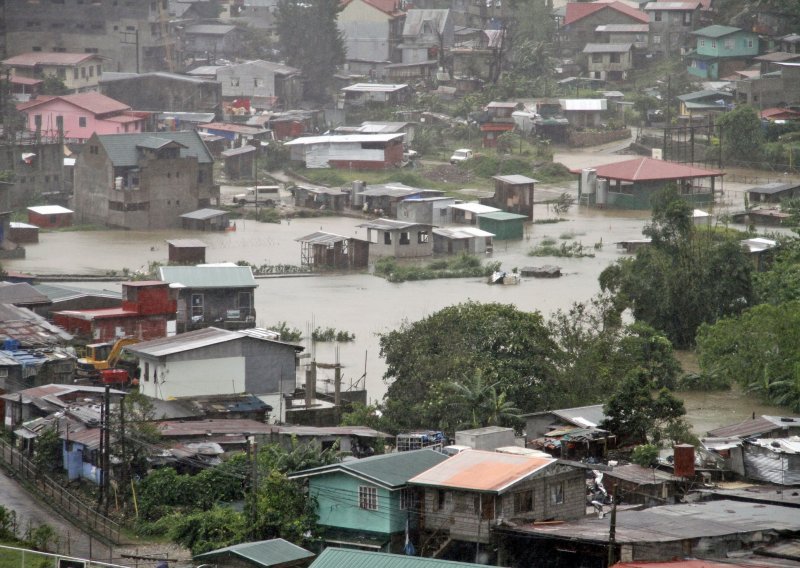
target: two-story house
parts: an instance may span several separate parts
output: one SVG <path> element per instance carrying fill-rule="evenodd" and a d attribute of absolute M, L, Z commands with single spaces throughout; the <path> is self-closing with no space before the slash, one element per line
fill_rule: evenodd
<path fill-rule="evenodd" d="M 700 20 L 700 14 L 701 4 L 699 0 L 690 1 L 662 1 L 650 2 L 645 5 L 644 10 L 650 17 L 649 46 L 650 52 L 662 54 L 666 56 L 680 53 L 684 49 L 690 47 L 693 39 L 691 33 L 697 26 Z"/>
<path fill-rule="evenodd" d="M 305 470 L 291 475 L 291 479 L 306 480 L 310 496 L 314 498 L 320 525 L 326 528 L 324 537 L 328 545 L 377 549 L 386 552 L 403 552 L 406 527 L 416 533 L 420 519 L 421 489 L 407 485 L 410 479 L 449 459 L 445 454 L 429 449 L 384 454 Z"/>
<path fill-rule="evenodd" d="M 17 109 L 26 115 L 29 130 L 40 133 L 44 136 L 53 137 L 61 136 L 67 141 L 83 142 L 94 134 L 136 133 L 145 131 L 149 113 L 135 112 L 127 105 L 97 92 L 92 91 L 69 95 L 55 96 L 41 96 L 29 102 L 17 105 Z"/>
<path fill-rule="evenodd" d="M 623 2 L 616 1 L 614 2 L 571 2 L 566 5 L 564 18 L 559 33 L 564 54 L 580 53 L 587 42 L 600 41 L 595 35 L 596 26 L 612 24 L 648 24 L 649 16 L 644 12 L 636 9 Z"/>
<path fill-rule="evenodd" d="M 242 30 L 238 26 L 221 24 L 199 24 L 188 26 L 184 31 L 184 50 L 186 56 L 213 62 L 219 58 L 234 59 L 237 55 L 240 47 Z"/>
<path fill-rule="evenodd" d="M 399 47 L 402 35 L 404 16 L 399 0 L 347 0 L 341 3 L 342 8 L 338 15 L 337 25 L 344 38 L 346 54 L 346 64 L 350 73 L 368 75 L 375 80 L 385 77 L 385 66 L 393 62 L 400 62 L 401 56 Z"/>
<path fill-rule="evenodd" d="M 482 141 L 483 147 L 496 147 L 498 138 L 504 133 L 512 131 L 515 126 L 514 119 L 512 115 L 521 105 L 515 102 L 492 101 L 484 107 L 485 119 L 480 121 L 480 129 L 482 133 Z"/>
<path fill-rule="evenodd" d="M 494 528 L 503 521 L 562 520 L 578 519 L 585 516 L 585 476 L 582 469 L 562 463 L 555 459 L 477 450 L 466 450 L 408 480 L 409 484 L 424 489 L 424 497 L 420 507 L 423 515 L 423 528 L 432 538 L 437 534 L 453 541 L 471 543 L 473 547 L 491 555 Z"/>
<path fill-rule="evenodd" d="M 196 131 L 128 134 L 93 135 L 86 143 L 76 162 L 74 172 L 74 195 L 76 214 L 80 222 L 143 230 L 181 227 L 180 215 L 215 204 L 219 204 L 219 188 L 213 182 L 213 158 Z"/>
<path fill-rule="evenodd" d="M 707 80 L 717 80 L 745 67 L 759 52 L 759 39 L 757 34 L 734 27 L 719 25 L 712 25 L 692 32 L 696 39 L 696 48 L 688 57 L 688 63 L 687 71 L 692 75 Z"/>
<path fill-rule="evenodd" d="M 212 325 L 227 329 L 241 329 L 254 327 L 256 313 L 254 305 L 254 295 L 257 284 L 253 276 L 251 267 L 224 263 L 222 264 L 203 264 L 196 266 L 163 266 L 159 268 L 159 279 L 179 288 L 176 325 L 179 333 Z"/>
<path fill-rule="evenodd" d="M 586 57 L 586 65 L 589 76 L 596 79 L 611 81 L 621 81 L 626 79 L 628 73 L 633 67 L 633 43 L 587 43 L 582 52 Z"/>
<path fill-rule="evenodd" d="M 242 99 L 249 99 L 251 107 L 264 108 L 273 108 L 279 105 L 284 108 L 293 108 L 302 98 L 302 82 L 300 70 L 283 64 L 260 60 L 256 60 L 218 67 L 214 77 L 222 84 L 222 95 L 225 100 Z"/>
<path fill-rule="evenodd" d="M 416 75 L 409 74 L 397 76 L 397 69 L 389 69 L 394 79 L 405 78 L 416 76 L 429 76 L 439 67 L 443 67 L 447 55 L 454 42 L 454 26 L 451 11 L 447 9 L 410 9 L 406 13 L 402 34 L 402 43 L 400 47 L 402 54 L 402 60 L 401 69 L 410 68 Z"/>
<path fill-rule="evenodd" d="M 32 79 L 43 79 L 49 76 L 55 77 L 61 80 L 70 92 L 75 92 L 96 89 L 102 72 L 102 57 L 93 53 L 64 53 L 31 52 L 17 55 L 6 59 L 2 61 L 3 65 L 9 68 L 13 77 Z"/>

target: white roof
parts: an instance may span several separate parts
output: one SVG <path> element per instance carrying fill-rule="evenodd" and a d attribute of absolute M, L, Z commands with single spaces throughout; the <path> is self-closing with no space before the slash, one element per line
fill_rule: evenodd
<path fill-rule="evenodd" d="M 476 214 L 488 213 L 500 211 L 500 209 L 495 207 L 490 206 L 481 204 L 477 202 L 470 202 L 464 203 L 450 205 L 450 208 L 457 209 L 469 212 Z"/>
<path fill-rule="evenodd" d="M 777 246 L 777 241 L 759 237 L 757 238 L 746 239 L 741 241 L 742 245 L 748 249 L 750 253 L 760 252 L 774 248 Z"/>
<path fill-rule="evenodd" d="M 702 218 L 709 217 L 712 215 L 711 214 L 702 210 L 698 209 L 694 209 L 693 212 L 692 217 L 695 218 Z"/>
<path fill-rule="evenodd" d="M 460 227 L 458 228 L 434 228 L 432 233 L 451 239 L 466 239 L 471 238 L 492 237 L 496 236 L 493 233 L 476 228 L 470 227 Z"/>
<path fill-rule="evenodd" d="M 19 229 L 38 229 L 39 227 L 35 225 L 22 222 L 13 222 L 13 221 L 9 223 L 10 227 L 10 228 Z"/>
<path fill-rule="evenodd" d="M 73 211 L 64 207 L 57 205 L 45 205 L 43 206 L 32 206 L 27 208 L 27 210 L 42 215 L 52 215 L 59 214 L 74 213 Z"/>
<path fill-rule="evenodd" d="M 408 84 L 389 84 L 367 83 L 356 83 L 358 84 L 351 85 L 340 90 L 347 92 L 395 92 L 403 89 L 408 88 Z"/>
<path fill-rule="evenodd" d="M 564 111 L 603 111 L 607 110 L 607 99 L 560 99 L 559 103 Z"/>
<path fill-rule="evenodd" d="M 771 438 L 751 440 L 749 443 L 758 446 L 769 449 L 777 453 L 796 454 L 800 454 L 800 436 L 794 436 L 786 438 Z"/>
<path fill-rule="evenodd" d="M 392 134 L 362 134 L 325 136 L 302 137 L 283 144 L 288 146 L 295 145 L 303 145 L 333 143 L 351 143 L 374 142 L 386 142 L 403 137 L 404 133 L 396 133 Z"/>

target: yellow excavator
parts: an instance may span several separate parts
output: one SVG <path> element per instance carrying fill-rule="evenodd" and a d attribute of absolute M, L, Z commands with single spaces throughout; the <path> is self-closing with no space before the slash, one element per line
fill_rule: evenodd
<path fill-rule="evenodd" d="M 77 360 L 78 377 L 94 379 L 102 378 L 104 382 L 123 382 L 122 374 L 117 372 L 116 368 L 119 363 L 123 348 L 139 342 L 138 338 L 123 338 L 113 342 L 96 343 L 85 345 L 84 356 Z M 125 371 L 125 380 L 129 380 L 129 374 Z"/>

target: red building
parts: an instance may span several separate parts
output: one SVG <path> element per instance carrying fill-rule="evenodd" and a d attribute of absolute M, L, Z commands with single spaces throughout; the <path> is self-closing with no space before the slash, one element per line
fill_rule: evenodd
<path fill-rule="evenodd" d="M 71 226 L 73 221 L 73 211 L 58 205 L 45 205 L 43 206 L 36 206 L 28 207 L 28 222 L 40 228 L 58 228 Z"/>
<path fill-rule="evenodd" d="M 171 289 L 169 283 L 158 281 L 142 281 L 122 283 L 122 303 L 121 307 L 90 310 L 74 310 L 53 312 L 53 323 L 73 334 L 96 341 L 112 341 L 121 337 L 136 337 L 143 340 L 149 340 L 167 337 L 167 322 L 175 320 L 177 309 L 177 290 Z"/>
<path fill-rule="evenodd" d="M 512 131 L 515 126 L 514 120 L 512 114 L 518 107 L 518 103 L 512 102 L 491 102 L 485 108 L 487 119 L 480 124 L 480 128 L 483 138 L 482 143 L 484 147 L 496 147 L 498 137 L 504 133 Z"/>

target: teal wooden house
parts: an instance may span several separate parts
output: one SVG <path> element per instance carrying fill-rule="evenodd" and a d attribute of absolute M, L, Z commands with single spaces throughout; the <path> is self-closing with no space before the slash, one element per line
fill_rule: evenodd
<path fill-rule="evenodd" d="M 687 71 L 692 75 L 708 80 L 717 80 L 745 67 L 753 57 L 757 56 L 759 52 L 759 39 L 757 34 L 735 27 L 719 25 L 712 25 L 692 32 L 697 38 L 696 49 L 687 56 L 688 64 Z"/>
<path fill-rule="evenodd" d="M 480 229 L 495 234 L 494 240 L 509 240 L 522 239 L 524 232 L 524 224 L 528 219 L 527 215 L 506 212 L 504 211 L 485 213 L 478 215 L 478 224 Z"/>
<path fill-rule="evenodd" d="M 315 499 L 320 524 L 326 529 L 323 536 L 327 545 L 387 552 L 402 552 L 405 544 L 406 527 L 414 531 L 418 524 L 420 489 L 408 486 L 408 480 L 414 477 L 447 459 L 447 455 L 428 449 L 391 453 L 319 467 L 298 472 L 289 477 L 307 481 L 309 494 Z"/>

